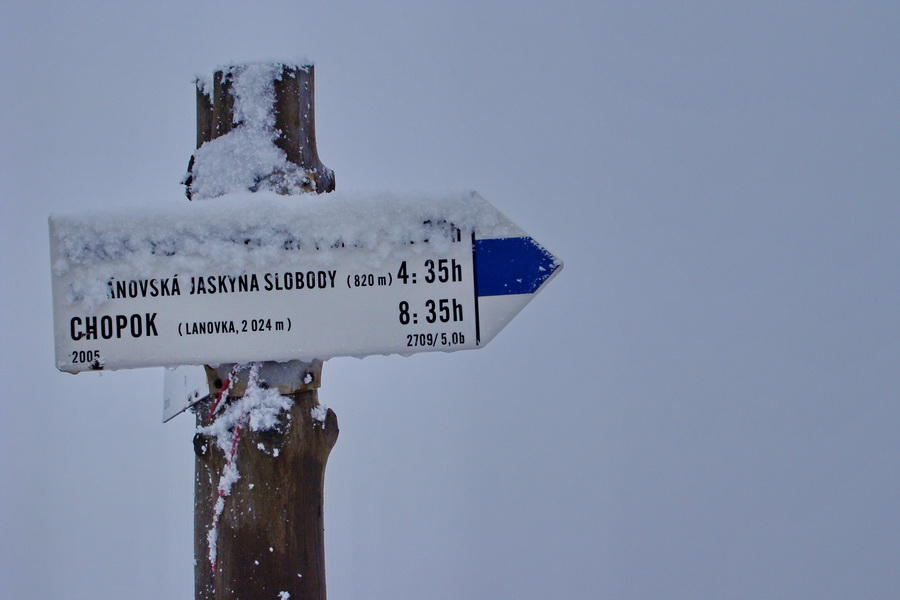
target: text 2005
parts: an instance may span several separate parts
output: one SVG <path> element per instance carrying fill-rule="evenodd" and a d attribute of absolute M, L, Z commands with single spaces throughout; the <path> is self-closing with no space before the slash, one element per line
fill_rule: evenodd
<path fill-rule="evenodd" d="M 96 350 L 76 350 L 69 353 L 73 364 L 86 364 L 95 362 L 100 360 L 100 353 Z"/>

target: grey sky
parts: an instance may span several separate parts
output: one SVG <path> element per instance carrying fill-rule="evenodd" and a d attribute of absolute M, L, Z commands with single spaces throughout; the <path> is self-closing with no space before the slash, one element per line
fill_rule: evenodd
<path fill-rule="evenodd" d="M 4 597 L 51 599 L 192 598 L 192 423 L 189 416 L 161 425 L 162 372 L 154 369 L 68 376 L 54 369 L 46 218 L 52 211 L 185 201 L 179 183 L 194 144 L 193 76 L 230 61 L 308 57 L 316 62 L 318 151 L 342 189 L 475 189 L 566 262 L 566 269 L 489 346 L 476 352 L 333 360 L 326 363 L 321 399 L 336 411 L 343 431 L 328 465 L 325 500 L 330 598 L 623 598 L 884 598 L 900 589 L 900 440 L 900 321 L 898 4 L 891 2 L 616 3 L 398 2 L 156 3 L 144 5 L 12 1 L 0 7 L 0 164 L 3 242 L 0 304 L 5 426 L 0 441 L 0 577 Z"/>

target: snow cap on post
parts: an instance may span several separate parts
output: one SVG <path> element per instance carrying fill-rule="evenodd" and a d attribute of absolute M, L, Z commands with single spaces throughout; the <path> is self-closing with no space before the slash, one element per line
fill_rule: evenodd
<path fill-rule="evenodd" d="M 216 71 L 212 81 L 196 79 L 198 117 L 197 134 L 197 150 L 191 158 L 184 182 L 188 199 L 209 199 L 229 193 L 266 190 L 285 195 L 314 192 L 319 193 L 332 191 L 335 185 L 333 172 L 322 164 L 316 150 L 314 111 L 314 67 L 310 64 L 300 66 L 281 63 L 255 63 L 223 67 Z"/>

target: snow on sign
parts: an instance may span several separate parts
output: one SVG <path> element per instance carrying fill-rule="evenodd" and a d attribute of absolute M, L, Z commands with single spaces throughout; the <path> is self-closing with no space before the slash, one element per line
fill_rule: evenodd
<path fill-rule="evenodd" d="M 245 193 L 161 209 L 112 213 L 87 213 L 50 217 L 50 228 L 57 368 L 68 373 L 89 370 L 262 361 L 310 360 L 335 357 L 473 349 L 488 343 L 562 267 L 561 262 L 475 193 L 434 195 L 358 194 L 335 193 L 319 196 L 280 196 L 269 193 Z"/>

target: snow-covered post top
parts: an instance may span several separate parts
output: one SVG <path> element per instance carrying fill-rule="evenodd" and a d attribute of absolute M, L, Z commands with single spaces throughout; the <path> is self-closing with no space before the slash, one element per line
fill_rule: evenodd
<path fill-rule="evenodd" d="M 184 182 L 188 199 L 207 199 L 234 192 L 269 190 L 281 194 L 320 193 L 332 191 L 335 186 L 334 173 L 323 165 L 318 156 L 316 145 L 314 111 L 314 66 L 277 63 L 258 63 L 223 67 L 216 71 L 212 79 L 198 77 L 196 81 L 197 97 L 197 150 L 191 158 Z"/>

